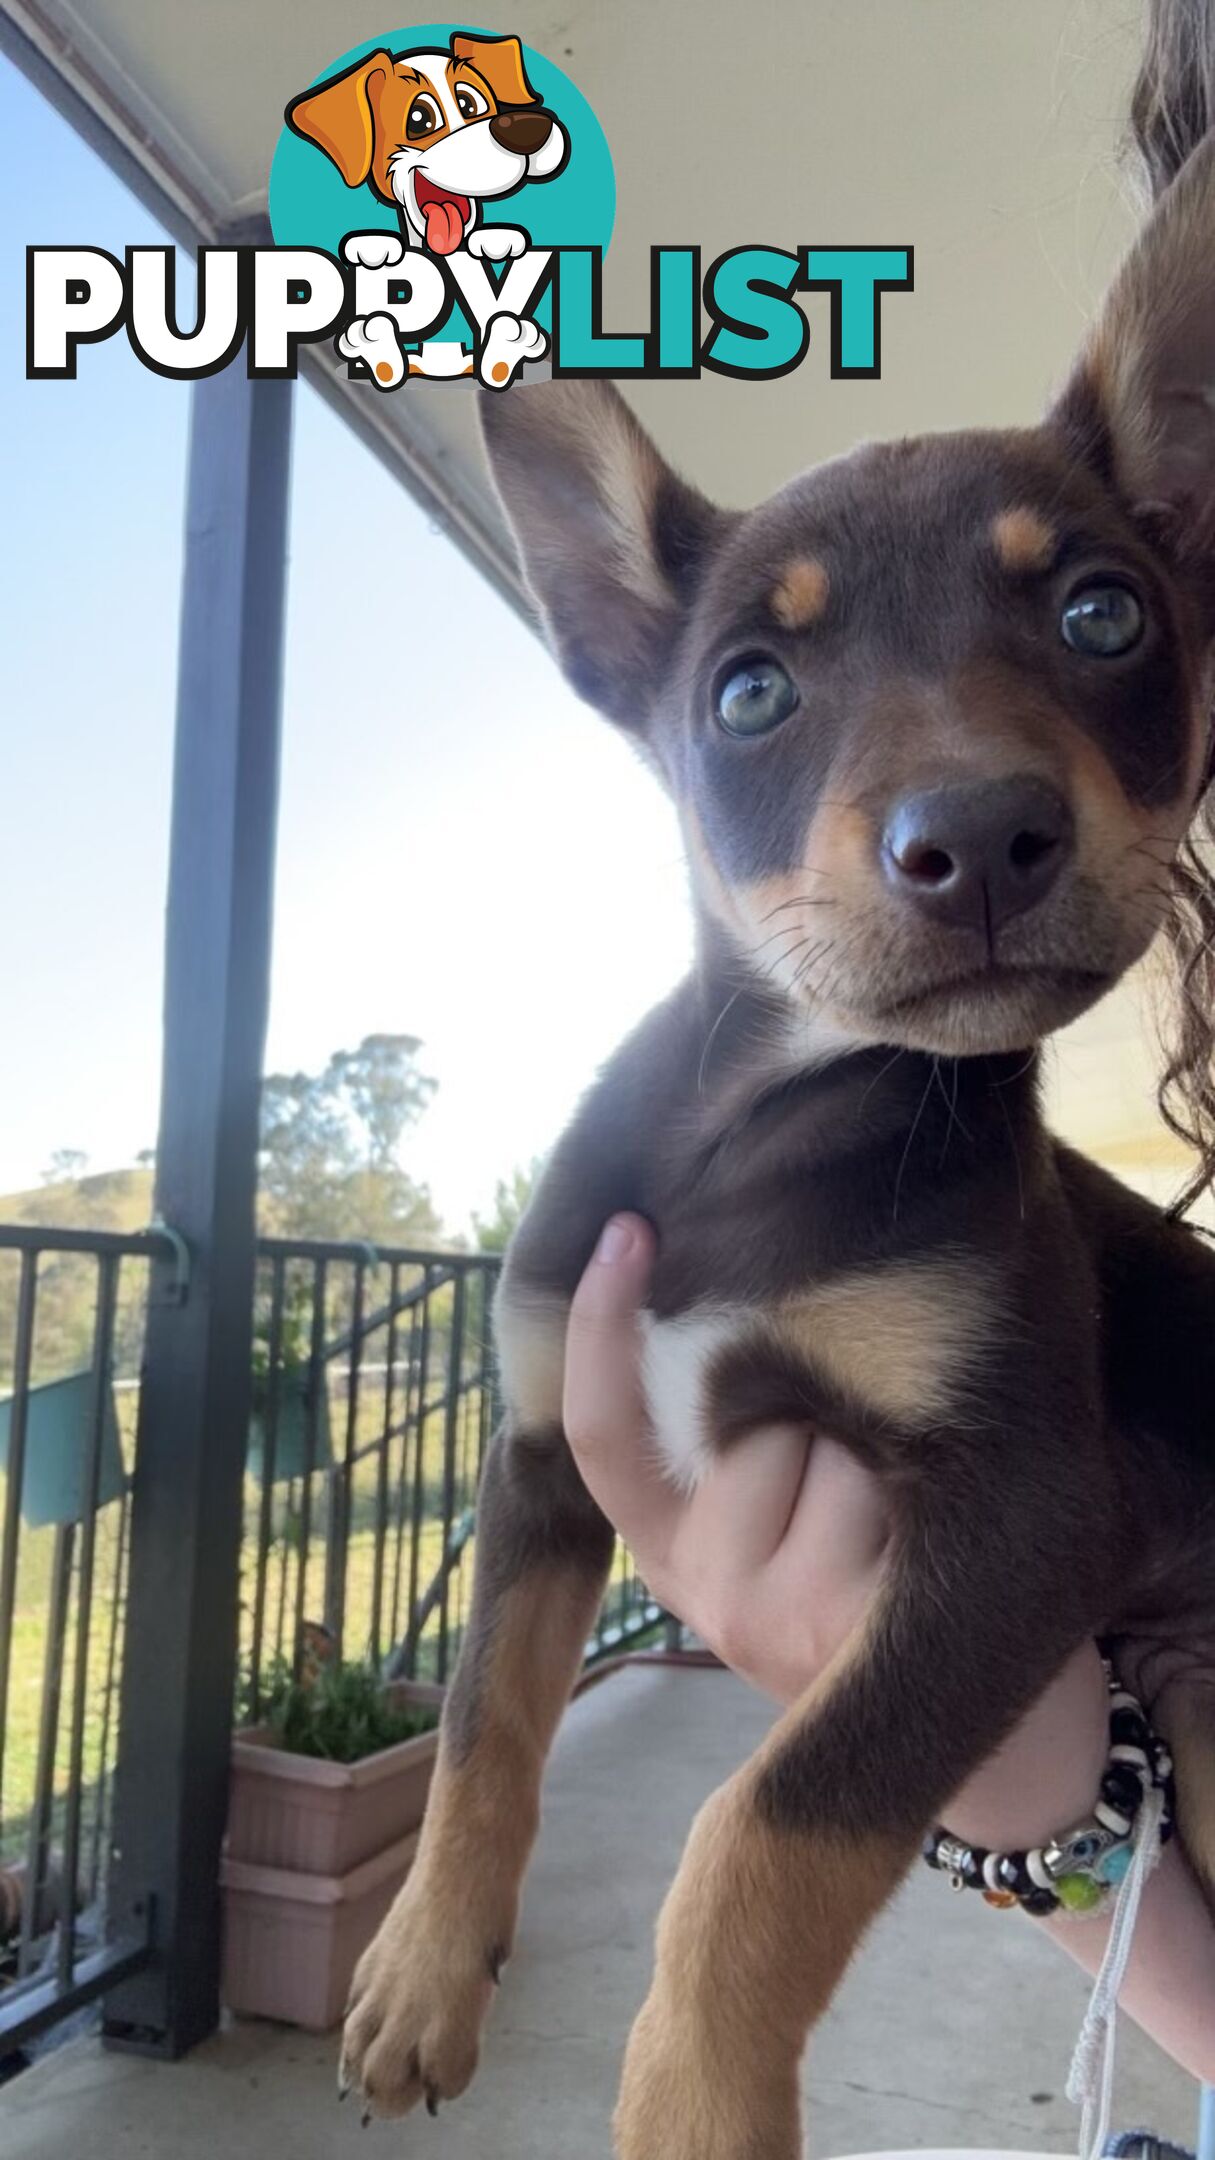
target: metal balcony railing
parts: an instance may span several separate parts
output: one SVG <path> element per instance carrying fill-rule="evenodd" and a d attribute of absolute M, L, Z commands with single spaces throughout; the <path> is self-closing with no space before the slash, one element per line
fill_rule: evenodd
<path fill-rule="evenodd" d="M 170 1256 L 163 1296 L 187 1296 L 184 1255 L 168 1230 L 127 1237 L 99 1232 L 0 1228 L 0 1392 L 0 1521 L 0 2054 L 91 2000 L 148 1960 L 155 1940 L 155 1911 L 110 1908 L 114 1782 L 123 1761 L 129 1804 L 144 1782 L 141 1766 L 123 1760 L 121 1710 L 132 1545 L 150 1259 Z M 254 1298 L 251 1402 L 240 1536 L 240 1612 L 233 1722 L 256 1722 L 281 1674 L 296 1669 L 311 1628 L 322 1628 L 338 1655 L 372 1661 L 388 1675 L 446 1682 L 466 1623 L 475 1542 L 477 1480 L 497 1412 L 489 1323 L 499 1257 L 266 1238 L 259 1242 Z M 586 1658 L 591 1664 L 655 1632 L 663 1621 L 622 1548 Z M 157 1556 L 167 1577 L 201 1562 L 194 1550 Z M 155 1805 L 153 1764 L 147 1765 L 148 1806 Z"/>

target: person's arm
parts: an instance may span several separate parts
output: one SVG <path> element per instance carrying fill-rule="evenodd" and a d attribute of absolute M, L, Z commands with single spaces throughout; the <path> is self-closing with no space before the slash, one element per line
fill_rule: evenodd
<path fill-rule="evenodd" d="M 692 1627 L 727 1664 L 784 1706 L 803 1693 L 861 1618 L 881 1578 L 887 1534 L 880 1487 L 847 1450 L 830 1438 L 781 1427 L 758 1432 L 724 1457 L 689 1498 L 665 1479 L 652 1451 L 640 1378 L 639 1310 L 644 1302 L 654 1251 L 654 1234 L 642 1219 L 623 1215 L 609 1225 L 573 1302 L 567 1353 L 564 1415 L 570 1444 L 590 1492 L 627 1541 L 655 1597 Z M 999 1851 L 1037 1845 L 1092 1813 L 1108 1746 L 1108 1704 L 1100 1657 L 1092 1643 L 1079 1650 L 996 1755 L 968 1783 L 948 1810 L 948 1827 L 964 1838 Z M 1192 2075 L 1215 2081 L 1215 1926 L 1176 1839 L 1147 1884 L 1121 1999 L 1129 2014 Z M 1096 1972 L 1109 1934 L 1107 1919 L 1069 1918 L 1039 1922 L 1086 1969 Z M 991 1914 L 993 1930 L 1013 1916 Z"/>

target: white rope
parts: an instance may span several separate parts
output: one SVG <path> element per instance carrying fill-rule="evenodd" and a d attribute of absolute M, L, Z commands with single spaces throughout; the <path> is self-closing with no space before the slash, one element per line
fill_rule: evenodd
<path fill-rule="evenodd" d="M 1115 2065 L 1117 2004 L 1131 1949 L 1143 1888 L 1160 1855 L 1165 1796 L 1154 1784 L 1145 1794 L 1136 1819 L 1131 1863 L 1116 1896 L 1107 1944 L 1073 2056 L 1066 2087 L 1068 2098 L 1082 2108 L 1078 2160 L 1099 2160 L 1109 2134 Z"/>

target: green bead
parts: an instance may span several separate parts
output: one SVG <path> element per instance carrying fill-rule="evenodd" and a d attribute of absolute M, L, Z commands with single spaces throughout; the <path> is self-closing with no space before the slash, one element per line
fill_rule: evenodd
<path fill-rule="evenodd" d="M 1060 1903 L 1067 1909 L 1077 1913 L 1090 1911 L 1102 1904 L 1104 1895 L 1102 1886 L 1086 1875 L 1074 1874 L 1060 1878 L 1053 1886 Z"/>

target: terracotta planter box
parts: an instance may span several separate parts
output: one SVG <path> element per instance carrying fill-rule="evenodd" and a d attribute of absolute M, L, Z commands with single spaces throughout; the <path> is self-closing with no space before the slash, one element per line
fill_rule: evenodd
<path fill-rule="evenodd" d="M 234 1738 L 226 1854 L 231 1861 L 286 1871 L 341 1877 L 405 1837 L 421 1823 L 438 1745 L 437 1731 L 428 1732 L 350 1766 L 292 1754 L 269 1745 L 266 1731 L 254 1727 Z M 403 1706 L 439 1707 L 442 1690 L 405 1682 L 391 1692 Z"/>
<path fill-rule="evenodd" d="M 221 1864 L 224 1911 L 223 1998 L 230 2011 L 270 2019 L 318 2032 L 328 2031 L 340 2021 L 357 1960 L 384 1918 L 411 1863 L 417 1843 L 416 1832 L 342 1876 L 293 1872 L 248 1864 L 226 1857 Z"/>
<path fill-rule="evenodd" d="M 288 1753 L 271 1745 L 267 1732 L 255 1728 L 234 1737 L 227 1842 L 220 1873 L 224 1904 L 224 1999 L 229 2009 L 324 2032 L 340 2019 L 356 1961 L 378 1928 L 412 1862 L 437 1754 L 437 1729 L 350 1765 Z M 405 1682 L 391 1691 L 402 1706 L 439 1707 L 442 1690 Z"/>

